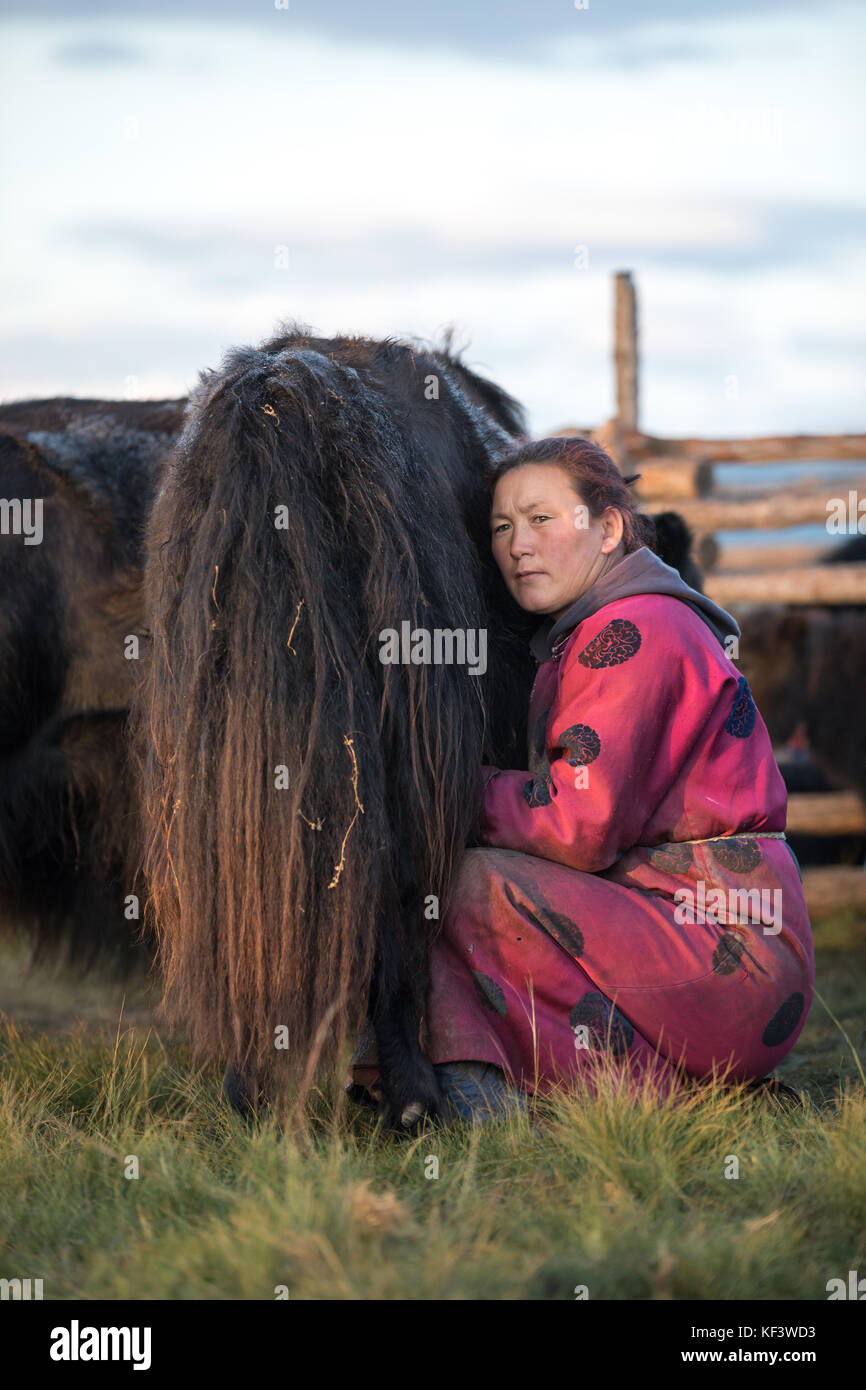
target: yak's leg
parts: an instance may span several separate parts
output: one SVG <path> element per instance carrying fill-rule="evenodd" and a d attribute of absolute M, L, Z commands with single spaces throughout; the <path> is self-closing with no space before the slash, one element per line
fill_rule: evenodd
<path fill-rule="evenodd" d="M 425 1117 L 436 1118 L 444 1113 L 444 1100 L 432 1065 L 420 1048 L 419 1021 L 405 969 L 394 941 L 382 933 L 377 946 L 369 997 L 368 1014 L 374 1030 L 386 1120 L 395 1129 L 405 1131 L 415 1130 Z M 264 1095 L 237 1063 L 229 1062 L 224 1073 L 221 1096 L 244 1120 L 252 1120 L 262 1107 Z"/>
<path fill-rule="evenodd" d="M 229 1104 L 241 1118 L 249 1122 L 255 1118 L 261 1106 L 262 1096 L 255 1094 L 255 1089 L 249 1079 L 237 1065 L 230 1062 L 227 1066 L 224 1074 L 221 1091 L 221 1099 Z"/>
<path fill-rule="evenodd" d="M 435 1118 L 443 1113 L 444 1101 L 432 1065 L 422 1052 L 419 1039 L 419 1022 L 410 987 L 395 943 L 382 931 L 379 937 L 370 992 L 369 1015 L 375 1034 L 386 1121 L 395 1129 L 409 1131 L 416 1129 L 425 1117 Z"/>

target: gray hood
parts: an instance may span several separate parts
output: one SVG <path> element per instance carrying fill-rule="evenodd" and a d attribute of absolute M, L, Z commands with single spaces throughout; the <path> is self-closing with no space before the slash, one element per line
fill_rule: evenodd
<path fill-rule="evenodd" d="M 624 597 L 647 594 L 661 594 L 678 598 L 692 608 L 723 645 L 727 636 L 740 637 L 740 629 L 732 616 L 703 594 L 686 584 L 677 570 L 663 562 L 652 550 L 645 546 L 628 554 L 593 585 L 558 619 L 547 617 L 531 639 L 530 647 L 539 664 L 552 658 L 554 645 L 586 618 L 607 604 Z"/>

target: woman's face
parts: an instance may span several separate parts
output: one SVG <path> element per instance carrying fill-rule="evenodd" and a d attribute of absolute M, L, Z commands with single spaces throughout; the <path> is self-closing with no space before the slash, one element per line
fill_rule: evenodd
<path fill-rule="evenodd" d="M 573 488 L 568 473 L 554 464 L 526 464 L 510 470 L 497 482 L 491 509 L 492 551 L 509 590 L 524 610 L 558 618 L 607 571 L 624 556 L 622 515 L 617 508 L 608 507 L 599 518 L 592 518 Z"/>

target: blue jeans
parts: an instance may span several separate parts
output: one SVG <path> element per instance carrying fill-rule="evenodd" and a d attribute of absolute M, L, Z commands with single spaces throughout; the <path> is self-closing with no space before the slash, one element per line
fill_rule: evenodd
<path fill-rule="evenodd" d="M 484 1123 L 499 1115 L 516 1110 L 525 1110 L 527 1106 L 526 1098 L 520 1090 L 509 1084 L 502 1069 L 492 1064 L 477 1061 L 461 1060 L 433 1066 L 441 1091 L 455 1117 L 471 1122 Z"/>

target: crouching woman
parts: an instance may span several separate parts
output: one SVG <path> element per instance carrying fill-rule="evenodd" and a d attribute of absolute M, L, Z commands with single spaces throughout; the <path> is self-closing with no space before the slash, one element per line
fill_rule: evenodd
<path fill-rule="evenodd" d="M 731 616 L 687 583 L 650 549 L 652 522 L 636 513 L 628 487 L 605 451 L 583 439 L 553 438 L 524 445 L 502 460 L 491 484 L 491 545 L 505 583 L 520 605 L 541 620 L 531 645 L 539 666 L 529 706 L 527 766 L 520 770 L 485 767 L 475 847 L 467 851 L 436 943 L 423 1041 L 454 1111 L 471 1118 L 587 1074 L 602 1060 L 637 1077 L 650 1071 L 662 1092 L 681 1089 L 686 1077 L 720 1073 L 738 1082 L 762 1079 L 794 1047 L 812 1003 L 814 946 L 797 862 L 785 839 L 786 793 L 763 721 L 733 660 L 739 629 Z"/>

